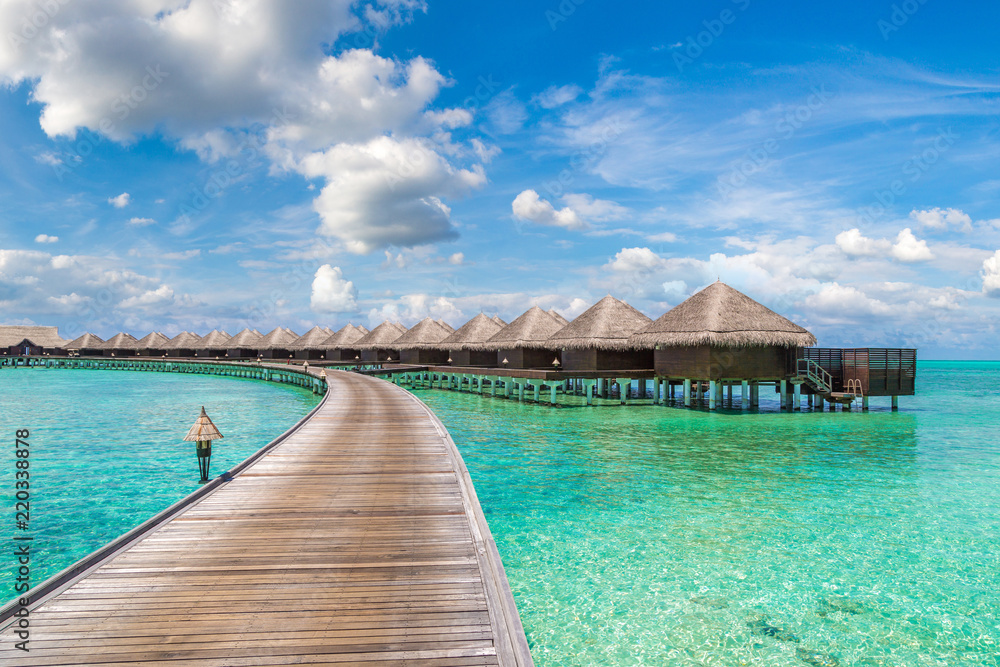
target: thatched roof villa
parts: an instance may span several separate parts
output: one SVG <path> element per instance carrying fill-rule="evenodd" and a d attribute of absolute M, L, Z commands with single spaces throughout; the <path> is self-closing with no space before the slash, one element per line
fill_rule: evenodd
<path fill-rule="evenodd" d="M 198 344 L 195 349 L 198 356 L 217 357 L 225 357 L 228 351 L 229 341 L 233 338 L 228 333 L 216 329 L 207 334 L 199 340 Z"/>
<path fill-rule="evenodd" d="M 183 331 L 170 339 L 165 347 L 167 357 L 191 357 L 195 356 L 201 337 L 191 332 Z"/>
<path fill-rule="evenodd" d="M 246 328 L 230 338 L 227 344 L 227 356 L 231 359 L 238 359 L 257 358 L 259 351 L 259 346 L 264 336 L 255 329 Z"/>
<path fill-rule="evenodd" d="M 653 367 L 653 353 L 651 349 L 640 349 L 629 338 L 652 323 L 651 319 L 627 303 L 608 295 L 551 336 L 547 341 L 554 346 L 562 349 L 562 368 L 567 371 L 595 371 L 647 369 Z"/>
<path fill-rule="evenodd" d="M 266 359 L 282 359 L 286 360 L 292 358 L 291 346 L 300 336 L 288 328 L 277 327 L 264 336 L 258 344 L 258 351 L 260 356 Z"/>
<path fill-rule="evenodd" d="M 447 348 L 442 346 L 442 341 L 453 333 L 439 322 L 427 317 L 396 339 L 391 345 L 400 350 L 400 362 L 408 364 L 447 364 L 449 358 Z"/>
<path fill-rule="evenodd" d="M 101 349 L 105 341 L 99 337 L 92 333 L 86 333 L 66 344 L 64 349 L 68 352 L 86 356 L 97 356 L 101 354 Z"/>
<path fill-rule="evenodd" d="M 130 334 L 124 332 L 120 332 L 107 340 L 100 348 L 103 356 L 108 357 L 122 357 L 135 356 L 138 341 Z"/>
<path fill-rule="evenodd" d="M 294 355 L 296 359 L 300 359 L 307 360 L 311 359 L 318 360 L 326 357 L 321 348 L 324 341 L 329 338 L 332 332 L 317 325 L 295 340 L 289 345 L 289 349 Z"/>
<path fill-rule="evenodd" d="M 356 358 L 360 359 L 360 350 L 353 345 L 366 334 L 353 324 L 349 323 L 326 338 L 319 346 L 327 361 L 355 361 Z"/>
<path fill-rule="evenodd" d="M 154 357 L 162 356 L 166 354 L 166 348 L 169 343 L 169 339 L 163 334 L 159 332 L 151 332 L 137 341 L 135 348 L 137 356 Z"/>
<path fill-rule="evenodd" d="M 816 339 L 810 332 L 722 282 L 718 281 L 692 296 L 631 337 L 630 342 L 636 346 L 654 347 L 654 368 L 659 376 L 700 380 L 730 379 L 783 380 L 787 374 L 796 349 L 816 345 Z"/>
<path fill-rule="evenodd" d="M 392 343 L 403 335 L 408 330 L 402 324 L 385 321 L 358 340 L 355 345 L 360 351 L 361 360 L 365 362 L 381 362 L 391 360 L 398 361 L 400 357 L 400 351 Z"/>
<path fill-rule="evenodd" d="M 560 350 L 548 343 L 548 338 L 564 326 L 559 320 L 536 305 L 504 327 L 485 342 L 476 347 L 481 350 L 497 350 L 497 366 L 508 368 L 551 368 L 557 365 L 552 362 L 557 360 L 561 365 Z"/>
<path fill-rule="evenodd" d="M 478 348 L 507 325 L 497 317 L 491 318 L 481 312 L 442 341 L 441 346 L 448 350 L 453 366 L 460 367 L 489 366 L 495 366 L 497 362 L 496 351 Z"/>

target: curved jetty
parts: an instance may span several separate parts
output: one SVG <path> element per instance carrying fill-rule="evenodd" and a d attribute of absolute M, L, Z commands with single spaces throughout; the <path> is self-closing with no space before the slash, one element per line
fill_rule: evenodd
<path fill-rule="evenodd" d="M 531 657 L 498 554 L 461 457 L 442 423 L 415 396 L 387 382 L 353 373 L 329 371 L 329 389 L 323 403 L 293 433 L 236 474 L 176 513 L 30 606 L 30 653 L 16 649 L 17 623 L 0 631 L 0 665 L 282 665 L 286 664 L 531 665 Z"/>

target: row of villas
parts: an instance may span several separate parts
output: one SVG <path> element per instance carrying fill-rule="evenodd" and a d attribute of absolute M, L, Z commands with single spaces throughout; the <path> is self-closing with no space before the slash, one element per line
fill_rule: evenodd
<path fill-rule="evenodd" d="M 344 364 L 437 373 L 525 377 L 547 382 L 593 380 L 607 392 L 605 380 L 638 380 L 644 396 L 646 381 L 653 380 L 656 395 L 682 388 L 686 405 L 709 394 L 713 406 L 725 387 L 741 386 L 745 405 L 761 385 L 773 385 L 784 400 L 792 395 L 844 403 L 871 396 L 893 396 L 914 394 L 917 351 L 910 349 L 864 348 L 818 348 L 813 334 L 719 280 L 654 320 L 609 294 L 570 323 L 555 311 L 533 307 L 511 322 L 480 313 L 456 330 L 443 321 L 426 318 L 410 329 L 389 320 L 370 330 L 349 323 L 337 331 L 317 326 L 300 336 L 281 326 L 266 334 L 247 328 L 234 336 L 215 330 L 202 337 L 187 331 L 170 338 L 156 331 L 137 339 L 124 331 L 105 341 L 90 332 L 72 341 L 63 341 L 54 327 L 0 327 L 0 349 L 7 355 L 72 355 L 126 358 L 146 357 L 242 360 L 307 360 L 325 365 Z"/>

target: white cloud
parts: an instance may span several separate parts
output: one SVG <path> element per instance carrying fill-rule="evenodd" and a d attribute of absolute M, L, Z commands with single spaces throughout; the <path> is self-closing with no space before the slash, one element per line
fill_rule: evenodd
<path fill-rule="evenodd" d="M 134 309 L 159 308 L 173 303 L 174 299 L 174 291 L 166 285 L 162 285 L 154 290 L 148 290 L 142 294 L 124 299 L 118 305 L 119 308 L 127 310 Z"/>
<path fill-rule="evenodd" d="M 938 230 L 945 230 L 951 227 L 957 228 L 964 232 L 972 231 L 972 221 L 969 215 L 958 209 L 950 208 L 946 209 L 935 208 L 927 210 L 913 210 L 910 214 L 910 218 L 927 228 Z"/>
<path fill-rule="evenodd" d="M 428 316 L 434 319 L 443 319 L 456 328 L 466 322 L 463 312 L 456 304 L 454 300 L 441 296 L 434 296 L 423 293 L 403 295 L 394 301 L 386 303 L 380 308 L 372 308 L 368 313 L 369 328 L 376 326 L 387 320 L 392 321 L 400 321 L 409 327 Z"/>
<path fill-rule="evenodd" d="M 463 265 L 465 258 L 464 253 L 459 252 L 453 254 L 448 258 L 448 262 L 453 265 Z"/>
<path fill-rule="evenodd" d="M 866 237 L 862 235 L 859 229 L 855 228 L 840 233 L 836 236 L 835 241 L 838 247 L 847 255 L 853 257 L 870 257 L 880 255 L 890 250 L 891 244 L 885 240 L 877 240 Z"/>
<path fill-rule="evenodd" d="M 583 92 L 582 88 L 574 84 L 560 86 L 552 86 L 548 88 L 534 97 L 534 101 L 540 106 L 546 109 L 552 109 L 561 106 L 578 98 Z"/>
<path fill-rule="evenodd" d="M 486 183 L 485 173 L 479 164 L 467 169 L 457 169 L 438 153 L 429 141 L 411 138 L 398 140 L 390 137 L 380 137 L 364 144 L 340 144 L 320 153 L 315 153 L 302 160 L 298 168 L 307 178 L 324 177 L 327 182 L 313 206 L 322 219 L 321 232 L 340 239 L 351 253 L 364 253 L 390 246 L 408 247 L 456 238 L 457 234 L 450 220 L 450 208 L 442 202 L 442 197 L 461 197 Z"/>
<path fill-rule="evenodd" d="M 890 306 L 883 302 L 869 297 L 853 286 L 841 285 L 835 282 L 823 286 L 819 291 L 806 297 L 805 304 L 810 308 L 821 314 L 836 317 L 856 317 L 860 315 L 886 315 L 892 312 Z"/>
<path fill-rule="evenodd" d="M 899 232 L 894 243 L 887 239 L 874 239 L 864 236 L 859 229 L 855 228 L 840 233 L 834 238 L 838 248 L 847 255 L 851 257 L 868 257 L 873 258 L 889 256 L 900 262 L 909 263 L 920 262 L 930 260 L 934 257 L 924 240 L 917 239 L 909 227 Z"/>
<path fill-rule="evenodd" d="M 59 241 L 59 237 L 55 236 L 51 236 L 46 234 L 39 234 L 34 239 L 36 243 L 46 244 L 49 243 L 55 243 Z"/>
<path fill-rule="evenodd" d="M 156 224 L 156 220 L 151 218 L 141 217 L 133 217 L 127 221 L 127 225 L 140 227 L 145 226 Z"/>
<path fill-rule="evenodd" d="M 540 198 L 536 191 L 530 189 L 522 192 L 515 198 L 512 204 L 513 214 L 519 219 L 533 222 L 544 225 L 560 227 L 575 231 L 589 229 L 589 225 L 581 219 L 577 212 L 567 206 L 557 211 L 549 201 Z"/>
<path fill-rule="evenodd" d="M 982 292 L 991 297 L 1000 298 L 1000 249 L 994 255 L 983 262 L 982 267 L 981 276 L 983 281 Z"/>
<path fill-rule="evenodd" d="M 82 127 L 126 144 L 145 134 L 159 133 L 211 162 L 233 155 L 259 154 L 272 160 L 274 171 L 291 168 L 328 181 L 314 205 L 323 220 L 323 232 L 342 239 L 354 253 L 395 245 L 407 247 L 455 237 L 446 198 L 462 196 L 487 181 L 481 165 L 456 165 L 450 161 L 468 157 L 486 163 L 499 149 L 483 144 L 453 145 L 448 130 L 470 125 L 474 115 L 466 108 L 428 108 L 443 87 L 453 84 L 425 58 L 397 59 L 383 57 L 366 48 L 332 49 L 340 36 L 374 27 L 377 32 L 408 21 L 412 14 L 427 9 L 421 0 L 305 0 L 291 4 L 277 0 L 143 0 L 135 2 L 75 4 L 52 15 L 36 37 L 16 49 L 0 48 L 0 84 L 29 86 L 32 100 L 41 105 L 41 127 L 50 136 L 73 136 Z M 11 0 L 0 5 L 0 34 L 17 33 L 19 20 L 37 9 L 31 0 Z M 496 121 L 517 122 L 516 100 L 512 97 L 492 110 Z M 119 209 L 129 205 L 130 197 L 125 193 L 108 201 Z"/>
<path fill-rule="evenodd" d="M 93 3 L 56 12 L 32 39 L 18 47 L 0 50 L 0 78 L 10 83 L 32 82 L 34 100 L 43 106 L 41 125 L 49 136 L 72 135 L 83 126 L 119 141 L 154 130 L 160 124 L 169 135 L 190 139 L 219 128 L 269 121 L 275 110 L 288 109 L 286 129 L 297 141 L 327 144 L 333 140 L 357 140 L 370 135 L 374 128 L 399 129 L 407 125 L 446 81 L 421 57 L 401 64 L 363 49 L 348 50 L 337 56 L 326 56 L 322 47 L 360 25 L 350 0 L 309 1 L 290 4 L 276 0 L 144 0 L 130 3 Z M 0 35 L 20 33 L 19 21 L 38 9 L 32 0 L 7 0 L 0 14 Z M 377 4 L 388 11 L 361 12 L 367 22 L 378 20 L 383 28 L 403 21 L 423 3 L 392 1 Z"/>
<path fill-rule="evenodd" d="M 120 209 L 124 208 L 129 205 L 131 198 L 129 193 L 126 192 L 119 195 L 108 199 L 108 203 L 115 207 Z"/>
<path fill-rule="evenodd" d="M 657 233 L 646 237 L 647 240 L 654 243 L 672 243 L 676 242 L 678 237 L 674 233 L 668 232 Z"/>
<path fill-rule="evenodd" d="M 650 249 L 637 247 L 635 248 L 624 248 L 616 254 L 614 259 L 609 265 L 612 270 L 619 272 L 632 272 L 653 271 L 663 269 L 666 265 L 666 261 Z"/>
<path fill-rule="evenodd" d="M 325 264 L 317 270 L 312 284 L 311 309 L 316 313 L 335 313 L 352 312 L 356 310 L 357 291 L 353 283 L 344 278 L 341 268 Z"/>
<path fill-rule="evenodd" d="M 899 232 L 895 243 L 892 248 L 892 253 L 893 257 L 900 261 L 909 263 L 925 261 L 933 259 L 933 255 L 927 245 L 926 241 L 917 239 L 908 227 Z"/>
<path fill-rule="evenodd" d="M 35 160 L 40 163 L 55 167 L 56 166 L 63 164 L 63 160 L 58 156 L 52 152 L 47 151 L 40 154 L 35 157 Z"/>
<path fill-rule="evenodd" d="M 604 222 L 621 220 L 626 218 L 632 213 L 629 209 L 613 201 L 596 199 L 587 194 L 567 193 L 560 199 L 583 219 L 592 222 Z"/>

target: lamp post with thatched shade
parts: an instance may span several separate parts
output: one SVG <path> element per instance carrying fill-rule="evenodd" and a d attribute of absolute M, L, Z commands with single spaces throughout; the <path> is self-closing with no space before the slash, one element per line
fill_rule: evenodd
<path fill-rule="evenodd" d="M 196 442 L 197 455 L 201 477 L 200 482 L 204 483 L 208 481 L 208 477 L 211 455 L 211 444 L 213 440 L 222 439 L 222 435 L 206 413 L 204 406 L 202 406 L 200 415 L 183 440 Z"/>

